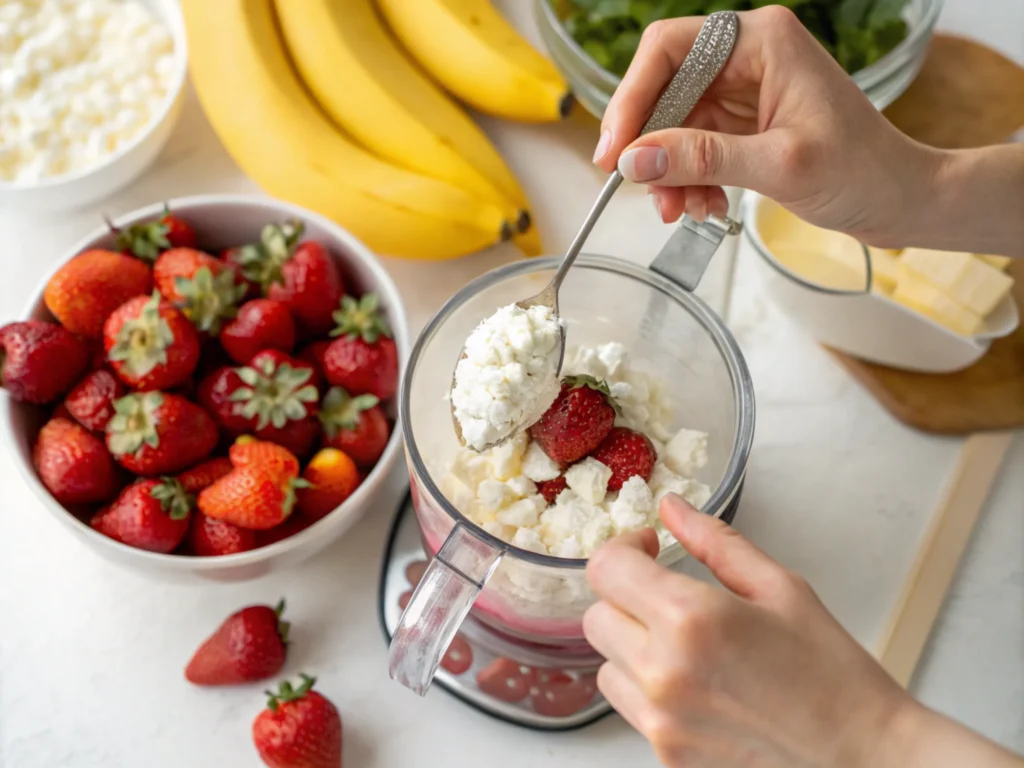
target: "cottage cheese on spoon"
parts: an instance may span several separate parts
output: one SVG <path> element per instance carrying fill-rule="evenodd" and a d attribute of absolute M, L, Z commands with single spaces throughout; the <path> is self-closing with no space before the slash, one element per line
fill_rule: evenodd
<path fill-rule="evenodd" d="M 466 445 L 479 452 L 535 422 L 551 404 L 559 392 L 558 368 L 561 351 L 561 326 L 558 317 L 547 306 L 534 306 L 526 309 L 513 304 L 502 308 L 479 324 L 466 341 L 464 355 L 457 364 L 451 397 L 454 415 L 458 422 Z"/>

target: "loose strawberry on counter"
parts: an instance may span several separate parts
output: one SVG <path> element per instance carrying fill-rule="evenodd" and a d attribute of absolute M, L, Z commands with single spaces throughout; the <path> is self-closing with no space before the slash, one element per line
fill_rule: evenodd
<path fill-rule="evenodd" d="M 59 325 L 47 322 L 31 320 L 10 323 L 0 328 L 0 382 L 14 400 L 35 404 L 45 404 L 53 401 L 68 391 L 89 364 L 91 353 L 87 344 Z"/>
<path fill-rule="evenodd" d="M 163 215 L 157 220 L 135 224 L 125 228 L 109 227 L 115 236 L 116 247 L 123 253 L 133 255 L 145 261 L 154 262 L 163 250 L 180 247 L 194 248 L 197 243 L 196 233 L 190 224 L 173 213 L 165 206 Z"/>
<path fill-rule="evenodd" d="M 608 434 L 598 447 L 591 453 L 591 457 L 612 469 L 612 475 L 607 487 L 609 491 L 618 491 L 630 477 L 639 476 L 645 481 L 649 480 L 657 458 L 656 450 L 650 440 L 642 433 L 623 427 L 615 427 Z"/>
<path fill-rule="evenodd" d="M 331 702 L 312 689 L 316 679 L 301 674 L 302 683 L 296 690 L 286 681 L 281 683 L 278 693 L 270 695 L 267 708 L 258 715 L 253 724 L 253 740 L 261 759 L 269 768 L 341 768 L 343 727 L 339 713 Z"/>
<path fill-rule="evenodd" d="M 353 460 L 342 451 L 331 448 L 324 448 L 314 455 L 303 472 L 303 477 L 307 485 L 297 491 L 297 501 L 299 509 L 303 515 L 312 520 L 320 520 L 335 509 L 348 498 L 361 482 L 359 472 Z"/>
<path fill-rule="evenodd" d="M 103 432 L 107 424 L 114 413 L 113 402 L 123 396 L 126 392 L 125 385 L 110 371 L 104 368 L 89 372 L 66 396 L 64 403 L 70 416 L 83 426 L 95 432 Z"/>
<path fill-rule="evenodd" d="M 209 455 L 219 441 L 217 427 L 209 415 L 197 405 L 178 395 L 156 391 L 128 395 L 114 402 L 115 413 L 107 425 L 106 432 L 107 447 L 121 466 L 138 475 L 149 476 L 175 473 L 197 463 Z"/>
<path fill-rule="evenodd" d="M 529 434 L 552 460 L 564 466 L 579 460 L 591 453 L 611 431 L 616 417 L 616 406 L 606 383 L 585 375 L 564 377 L 561 390 L 553 403 L 535 424 L 530 427 Z"/>
<path fill-rule="evenodd" d="M 118 471 L 113 459 L 101 440 L 80 425 L 70 420 L 55 417 L 45 424 L 38 435 L 33 452 L 34 465 L 44 485 L 58 502 L 67 505 L 90 504 L 105 502 L 116 496 L 121 484 Z"/>
<path fill-rule="evenodd" d="M 170 553 L 178 547 L 188 531 L 190 513 L 195 502 L 194 497 L 186 493 L 180 482 L 171 478 L 163 478 L 138 481 L 124 489 L 111 505 L 94 516 L 89 523 L 95 530 L 123 544 L 158 553 Z"/>
<path fill-rule="evenodd" d="M 154 291 L 152 296 L 139 296 L 131 299 L 116 309 L 109 317 L 104 326 L 104 345 L 111 365 L 119 377 L 131 387 L 141 389 L 170 389 L 185 381 L 196 368 L 200 355 L 200 341 L 195 327 L 180 311 Z"/>
<path fill-rule="evenodd" d="M 286 305 L 303 331 L 311 336 L 323 336 L 334 326 L 332 316 L 344 291 L 344 282 L 334 259 L 322 245 L 314 241 L 300 241 L 304 228 L 302 222 L 290 221 L 283 225 L 269 224 L 262 230 L 260 243 L 241 247 L 230 252 L 228 258 L 238 264 L 245 278 L 260 285 L 266 297 Z"/>
<path fill-rule="evenodd" d="M 221 556 L 253 550 L 257 545 L 256 531 L 242 528 L 221 520 L 216 520 L 196 511 L 192 516 L 188 536 L 188 545 L 190 554 L 202 557 Z"/>
<path fill-rule="evenodd" d="M 136 258 L 112 251 L 96 249 L 83 252 L 65 264 L 51 277 L 44 291 L 44 301 L 50 311 L 69 332 L 88 338 L 101 338 L 105 321 L 114 310 L 133 297 L 150 293 L 153 287 L 151 270 L 148 265 Z"/>
<path fill-rule="evenodd" d="M 376 396 L 367 394 L 351 397 L 342 387 L 332 387 L 325 396 L 318 415 L 325 435 L 324 446 L 341 450 L 360 466 L 371 466 L 379 459 L 386 447 L 390 434 L 390 426 Z"/>
<path fill-rule="evenodd" d="M 177 478 L 187 493 L 196 494 L 229 473 L 233 467 L 231 461 L 225 457 L 217 457 L 202 462 L 179 474 Z"/>
<path fill-rule="evenodd" d="M 398 389 L 398 355 L 390 327 L 380 311 L 378 295 L 369 292 L 358 300 L 350 296 L 343 297 L 340 308 L 333 314 L 337 325 L 330 335 L 338 338 L 328 347 L 324 355 L 324 367 L 326 375 L 331 384 L 342 387 L 352 395 L 371 394 L 383 401 L 392 397 Z"/>
<path fill-rule="evenodd" d="M 157 289 L 167 300 L 182 308 L 184 314 L 201 332 L 216 335 L 224 322 L 236 316 L 238 303 L 246 293 L 247 288 L 226 263 L 194 248 L 175 248 L 163 252 L 156 261 L 153 270 L 154 281 Z"/>
<path fill-rule="evenodd" d="M 186 667 L 185 678 L 196 685 L 216 686 L 254 682 L 274 676 L 282 669 L 286 658 L 289 624 L 281 619 L 286 604 L 283 598 L 275 607 L 263 606 L 248 606 L 229 616 L 197 650 Z"/>
<path fill-rule="evenodd" d="M 239 308 L 237 316 L 222 329 L 219 339 L 224 349 L 236 363 L 245 365 L 261 350 L 274 349 L 288 353 L 294 348 L 296 336 L 295 324 L 290 311 L 283 303 L 267 299 L 254 299 L 244 304 Z"/>

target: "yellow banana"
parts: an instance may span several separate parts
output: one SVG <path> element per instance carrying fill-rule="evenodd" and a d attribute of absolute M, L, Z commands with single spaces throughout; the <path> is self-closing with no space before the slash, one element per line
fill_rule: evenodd
<path fill-rule="evenodd" d="M 387 254 L 426 259 L 452 258 L 480 250 L 509 235 L 503 209 L 449 184 L 399 168 L 373 156 L 339 132 L 318 109 L 291 66 L 278 29 L 271 0 L 182 0 L 188 38 L 191 77 L 207 117 L 230 154 L 245 172 L 267 192 L 315 210 L 339 222 L 374 249 Z"/>
<path fill-rule="evenodd" d="M 572 103 L 568 86 L 552 63 L 530 46 L 488 0 L 377 0 L 378 5 L 394 33 L 417 61 L 446 88 L 458 97 L 480 111 L 501 117 L 531 122 L 555 121 L 565 117 Z"/>

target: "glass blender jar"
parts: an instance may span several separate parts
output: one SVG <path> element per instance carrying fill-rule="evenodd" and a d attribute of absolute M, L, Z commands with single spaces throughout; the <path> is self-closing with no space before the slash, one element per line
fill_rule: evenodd
<path fill-rule="evenodd" d="M 475 280 L 450 299 L 425 328 L 412 351 L 402 386 L 400 410 L 411 482 L 412 499 L 424 549 L 431 562 L 400 619 L 390 647 L 391 677 L 424 695 L 449 644 L 468 615 L 511 641 L 556 651 L 561 657 L 594 657 L 582 631 L 582 615 L 596 599 L 585 579 L 586 560 L 561 558 L 523 550 L 493 536 L 467 519 L 441 489 L 441 480 L 459 448 L 447 401 L 453 370 L 465 339 L 480 321 L 501 307 L 538 292 L 552 278 L 560 259 L 545 258 L 508 264 Z M 628 349 L 633 366 L 661 378 L 677 405 L 672 427 L 684 426 L 709 433 L 708 460 L 698 479 L 714 490 L 702 511 L 718 517 L 738 501 L 754 431 L 754 396 L 749 372 L 734 339 L 719 317 L 692 292 L 710 257 L 724 236 L 739 231 L 734 222 L 697 224 L 686 219 L 648 269 L 610 256 L 581 255 L 562 285 L 558 301 L 570 348 L 618 341 Z M 687 553 L 676 543 L 662 549 L 657 560 L 668 567 L 678 563 Z"/>

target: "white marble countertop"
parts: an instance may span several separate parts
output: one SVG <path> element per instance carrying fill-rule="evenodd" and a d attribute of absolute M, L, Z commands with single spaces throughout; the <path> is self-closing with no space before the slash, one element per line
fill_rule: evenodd
<path fill-rule="evenodd" d="M 0 463 L 4 533 L 0 540 L 0 764 L 6 768 L 228 766 L 256 765 L 248 728 L 262 704 L 261 686 L 199 692 L 184 682 L 181 670 L 195 646 L 226 615 L 246 603 L 288 597 L 294 639 L 285 673 L 313 672 L 345 717 L 345 764 L 357 768 L 435 765 L 545 766 L 655 764 L 646 743 L 615 716 L 578 732 L 551 736 L 529 732 L 485 718 L 437 689 L 423 702 L 389 681 L 375 607 L 377 568 L 394 502 L 389 499 L 338 543 L 299 568 L 244 584 L 196 586 L 152 582 L 100 560 L 57 526 L 6 461 Z M 763 301 L 741 250 L 731 323 L 749 361 L 757 392 L 757 435 L 737 527 L 782 562 L 805 574 L 846 627 L 870 648 L 881 630 L 961 443 L 914 433 L 893 420 L 819 349 Z M 911 690 L 924 701 L 1020 752 L 1024 747 L 1024 441 L 1018 436 L 969 549 Z M 191 94 L 179 126 L 157 164 L 132 186 L 92 209 L 42 218 L 0 212 L 4 277 L 0 284 L 0 322 L 18 317 L 27 295 L 65 249 L 98 223 L 101 211 L 116 214 L 154 201 L 201 192 L 257 192 L 223 152 Z M 564 125 L 538 127 L 485 123 L 526 185 L 550 250 L 564 249 L 601 182 L 588 160 L 594 139 L 593 124 L 577 119 Z M 406 299 L 415 331 L 449 294 L 468 279 L 517 256 L 508 246 L 455 262 L 432 264 L 385 260 Z M 593 235 L 588 250 L 648 261 L 668 234 L 640 190 L 623 188 Z M 940 25 L 983 40 L 1024 61 L 1024 7 L 1016 0 L 987 3 L 984 16 L 970 0 L 949 0 Z M 720 299 L 714 268 L 701 291 L 714 303 Z"/>

